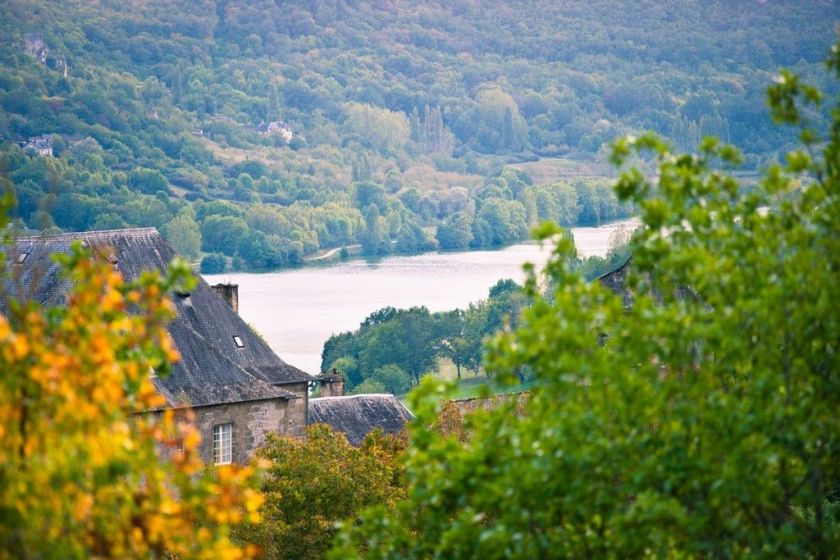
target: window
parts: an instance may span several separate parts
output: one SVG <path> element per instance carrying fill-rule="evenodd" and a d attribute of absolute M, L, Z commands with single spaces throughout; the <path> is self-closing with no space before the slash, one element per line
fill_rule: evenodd
<path fill-rule="evenodd" d="M 17 256 L 17 261 L 15 263 L 20 264 L 24 263 L 26 259 L 29 255 L 30 254 L 26 252 L 22 252 Z"/>
<path fill-rule="evenodd" d="M 183 456 L 185 451 L 183 438 L 178 438 L 174 447 L 170 453 L 170 457 L 175 458 L 173 457 L 178 457 Z"/>
<path fill-rule="evenodd" d="M 213 431 L 213 440 L 214 464 L 230 464 L 232 461 L 232 423 L 228 423 L 214 426 Z"/>
<path fill-rule="evenodd" d="M 242 348 L 244 347 L 244 343 L 240 336 L 236 336 L 238 335 L 233 335 L 233 339 L 237 348 Z"/>

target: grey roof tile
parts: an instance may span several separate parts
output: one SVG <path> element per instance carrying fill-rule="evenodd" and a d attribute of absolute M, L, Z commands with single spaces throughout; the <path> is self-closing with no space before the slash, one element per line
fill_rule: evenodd
<path fill-rule="evenodd" d="M 309 400 L 309 424 L 324 423 L 329 425 L 335 430 L 344 433 L 351 444 L 357 446 L 362 443 L 366 435 L 379 427 L 386 433 L 394 433 L 402 429 L 407 422 L 413 419 L 413 414 L 392 394 L 369 394 L 338 397 L 324 397 Z"/>
<path fill-rule="evenodd" d="M 169 331 L 182 359 L 174 365 L 170 376 L 153 380 L 169 406 L 198 406 L 272 398 L 297 398 L 292 392 L 282 389 L 284 385 L 304 383 L 312 380 L 311 376 L 280 359 L 202 278 L 198 276 L 196 288 L 190 294 L 172 295 L 178 316 L 169 324 Z M 133 280 L 146 270 L 164 271 L 176 253 L 154 228 L 139 228 L 19 238 L 7 250 L 10 275 L 3 279 L 0 309 L 6 311 L 9 299 L 32 300 L 45 305 L 64 305 L 69 282 L 61 276 L 59 267 L 49 256 L 54 253 L 69 253 L 73 241 L 80 240 L 114 265 L 127 280 Z M 245 344 L 240 348 L 234 343 L 235 335 Z M 15 264 L 23 253 L 28 254 L 21 264 Z"/>

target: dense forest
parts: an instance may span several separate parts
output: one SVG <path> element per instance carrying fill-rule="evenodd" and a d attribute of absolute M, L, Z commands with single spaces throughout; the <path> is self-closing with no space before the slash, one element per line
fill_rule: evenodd
<path fill-rule="evenodd" d="M 639 2 L 626 11 L 608 3 L 527 1 L 502 5 L 484 0 L 363 2 L 335 0 L 303 3 L 161 0 L 143 2 L 10 0 L 0 4 L 0 169 L 14 184 L 18 225 L 34 230 L 80 230 L 138 226 L 156 226 L 187 258 L 203 258 L 204 270 L 296 264 L 323 249 L 359 245 L 366 255 L 491 246 L 522 240 L 536 223 L 548 219 L 565 225 L 594 224 L 628 215 L 633 208 L 616 200 L 600 167 L 605 143 L 619 134 L 655 130 L 681 149 L 692 146 L 708 133 L 743 146 L 747 170 L 774 160 L 795 136 L 768 125 L 763 91 L 779 66 L 787 66 L 832 92 L 818 68 L 838 12 L 836 2 Z M 53 157 L 39 157 L 38 147 L 51 149 Z"/>

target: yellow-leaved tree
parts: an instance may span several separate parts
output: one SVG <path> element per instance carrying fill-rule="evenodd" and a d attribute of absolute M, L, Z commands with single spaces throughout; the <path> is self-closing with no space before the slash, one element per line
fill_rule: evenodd
<path fill-rule="evenodd" d="M 165 295 L 191 279 L 185 263 L 174 264 L 165 278 L 150 272 L 131 282 L 124 281 L 119 272 L 78 246 L 61 260 L 72 284 L 65 306 L 45 309 L 34 303 L 8 302 L 8 314 L 0 317 L 0 558 L 248 558 L 257 550 L 234 545 L 229 538 L 229 525 L 245 519 L 256 521 L 262 500 L 251 469 L 231 467 L 205 471 L 198 457 L 199 436 L 186 414 L 148 413 L 163 403 L 150 378 L 153 373 L 163 376 L 177 355 L 165 327 L 175 310 Z M 171 460 L 161 460 L 160 451 L 169 448 Z"/>

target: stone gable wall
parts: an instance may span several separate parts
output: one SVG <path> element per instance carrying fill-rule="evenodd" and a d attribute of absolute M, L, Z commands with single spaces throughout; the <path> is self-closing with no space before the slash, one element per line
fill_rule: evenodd
<path fill-rule="evenodd" d="M 301 437 L 305 430 L 307 400 L 305 396 L 306 383 L 284 387 L 302 398 L 291 400 L 275 399 L 224 404 L 195 408 L 196 424 L 201 434 L 200 455 L 205 464 L 213 464 L 213 429 L 215 425 L 233 423 L 232 458 L 235 463 L 244 464 L 265 441 L 268 433 L 272 432 L 280 434 Z"/>

